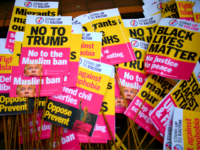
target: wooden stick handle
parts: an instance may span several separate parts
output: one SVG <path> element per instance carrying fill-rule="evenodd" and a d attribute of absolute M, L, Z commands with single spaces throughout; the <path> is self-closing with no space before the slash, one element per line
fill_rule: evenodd
<path fill-rule="evenodd" d="M 102 114 L 105 122 L 108 129 L 113 142 L 116 149 L 117 150 L 117 146 L 115 142 L 115 140 L 112 134 L 110 127 L 108 123 L 105 115 L 103 109 L 101 109 Z"/>

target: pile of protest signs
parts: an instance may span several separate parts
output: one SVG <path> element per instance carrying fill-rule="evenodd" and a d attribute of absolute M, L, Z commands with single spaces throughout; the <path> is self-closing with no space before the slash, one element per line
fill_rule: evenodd
<path fill-rule="evenodd" d="M 142 149 L 142 144 L 146 136 L 142 140 L 138 138 L 138 125 L 153 137 L 145 149 L 156 139 L 163 144 L 163 149 L 200 149 L 199 137 L 200 89 L 200 75 L 199 48 L 200 26 L 199 22 L 200 10 L 200 1 L 172 0 L 143 0 L 144 18 L 122 19 L 117 8 L 98 11 L 82 15 L 75 18 L 71 16 L 58 16 L 58 2 L 21 1 L 16 0 L 13 10 L 11 21 L 6 39 L 0 39 L 0 114 L 3 118 L 5 149 L 21 148 L 26 149 L 82 149 L 93 148 L 89 143 L 98 143 L 94 148 L 102 149 L 101 143 L 108 146 L 103 148 L 126 149 L 123 142 L 131 129 L 133 135 L 135 148 Z M 115 132 L 116 122 L 116 116 L 119 112 L 127 117 L 128 129 L 121 141 Z"/>

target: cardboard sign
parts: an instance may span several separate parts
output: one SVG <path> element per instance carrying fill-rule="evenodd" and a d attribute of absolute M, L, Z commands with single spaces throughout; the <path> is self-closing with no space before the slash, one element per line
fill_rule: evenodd
<path fill-rule="evenodd" d="M 77 137 L 77 133 L 71 130 L 64 128 L 61 138 L 61 142 L 60 149 L 67 150 L 65 149 L 76 150 L 80 150 L 81 148 L 80 149 L 79 141 Z M 59 140 L 57 143 L 58 145 L 56 145 L 56 140 L 55 138 L 53 145 L 54 149 L 56 147 L 58 148 L 59 144 Z M 60 131 L 58 133 L 60 136 Z"/>
<path fill-rule="evenodd" d="M 154 33 L 159 22 L 161 18 L 161 16 L 160 15 L 156 15 L 151 17 L 146 18 L 134 19 L 123 19 L 123 22 L 124 24 L 129 37 L 140 40 L 147 42 L 150 42 Z"/>
<path fill-rule="evenodd" d="M 111 74 L 114 70 L 113 66 L 108 65 L 91 60 L 81 57 L 79 64 L 79 68 L 78 77 L 77 81 L 76 88 L 63 87 L 63 95 L 59 95 L 48 98 L 50 99 L 47 105 L 47 108 L 45 114 L 45 120 L 57 125 L 71 129 L 75 126 L 82 125 L 80 122 L 84 123 L 84 130 L 83 128 L 76 130 L 77 132 L 86 133 L 81 131 L 85 130 L 88 132 L 90 127 L 88 126 L 91 125 L 92 127 L 89 133 L 89 136 L 92 136 L 95 125 L 101 106 L 106 90 L 107 84 L 110 78 Z M 59 108 L 56 111 L 55 108 Z"/>
<path fill-rule="evenodd" d="M 179 18 L 179 14 L 178 13 L 176 4 L 175 0 L 162 0 L 162 18 Z"/>
<path fill-rule="evenodd" d="M 95 32 L 94 27 L 93 29 L 92 24 L 88 16 L 89 16 L 89 14 L 85 14 L 80 16 L 79 16 L 73 19 L 72 25 L 73 24 L 74 25 L 81 24 L 82 26 L 82 31 L 89 32 Z"/>
<path fill-rule="evenodd" d="M 76 85 L 78 70 L 79 64 L 80 54 L 82 39 L 82 28 L 81 24 L 76 24 L 78 25 L 72 25 L 72 40 L 70 50 L 70 54 L 69 69 L 68 76 L 64 76 L 64 78 L 63 85 L 69 87 L 76 87 Z"/>
<path fill-rule="evenodd" d="M 178 11 L 180 19 L 186 20 L 189 21 L 194 21 L 194 17 L 192 8 L 193 6 L 192 7 L 192 3 L 191 1 L 183 0 L 175 0 L 176 2 L 177 8 L 178 6 Z"/>
<path fill-rule="evenodd" d="M 170 113 L 170 117 L 168 123 L 167 122 L 165 133 L 163 146 L 163 150 L 171 150 L 172 148 L 172 130 L 173 118 L 173 114 L 174 110 L 173 109 Z"/>
<path fill-rule="evenodd" d="M 172 137 L 172 148 L 176 150 L 177 149 L 185 150 L 183 149 L 192 150 L 196 150 L 200 149 L 200 143 L 199 139 L 200 139 L 199 131 L 200 123 L 200 119 L 199 117 L 200 113 L 198 112 L 180 109 L 181 108 L 174 108 L 173 118 Z"/>
<path fill-rule="evenodd" d="M 33 76 L 53 76 L 68 75 L 69 67 L 69 60 L 71 40 L 71 17 L 48 17 L 34 16 L 28 15 L 26 23 L 26 29 L 24 34 L 23 45 L 20 58 L 19 73 L 20 75 Z"/>
<path fill-rule="evenodd" d="M 5 47 L 9 49 L 13 49 L 14 47 L 15 37 L 15 33 L 18 31 L 25 31 L 26 17 L 28 15 L 47 16 L 57 16 L 58 6 L 58 2 L 48 2 L 30 1 L 26 1 L 16 0 L 14 6 L 10 24 L 9 29 L 7 36 L 6 46 Z"/>
<path fill-rule="evenodd" d="M 148 48 L 145 58 L 144 67 L 146 73 L 150 73 L 158 75 L 169 78 L 180 79 L 188 80 L 194 68 L 199 57 L 199 51 L 194 47 L 198 47 L 199 43 L 198 37 L 200 36 L 200 24 L 191 22 L 178 19 L 162 18 L 157 28 Z M 186 71 L 182 68 L 187 68 L 187 71 Z"/>
<path fill-rule="evenodd" d="M 11 90 L 10 91 L 10 97 L 34 97 L 38 96 L 38 93 L 40 81 L 40 77 L 28 77 L 20 76 L 16 73 L 18 73 L 18 67 L 13 67 L 13 71 L 11 79 L 10 89 L 13 89 Z M 62 91 L 63 77 L 42 77 L 41 81 L 41 85 L 40 96 L 45 96 L 58 95 L 62 93 Z"/>
<path fill-rule="evenodd" d="M 196 23 L 200 23 L 200 1 L 196 1 L 195 5 L 193 6 L 193 10 L 194 20 Z"/>
<path fill-rule="evenodd" d="M 106 57 L 110 63 L 112 65 L 126 62 L 135 60 L 136 59 L 129 40 L 123 23 L 119 12 L 117 8 L 113 8 L 115 9 L 111 9 L 100 11 L 95 12 L 88 14 L 88 17 L 91 21 L 93 27 L 96 32 L 102 32 L 102 49 L 103 55 L 106 55 Z"/>
<path fill-rule="evenodd" d="M 185 109 L 195 111 L 200 111 L 200 104 L 199 100 L 200 96 L 199 70 L 200 66 L 199 62 L 198 62 L 193 72 L 188 81 L 184 80 L 179 81 L 177 84 L 170 92 L 154 109 L 150 114 L 150 118 L 151 118 L 154 124 L 161 133 L 162 134 L 164 135 L 166 126 L 170 116 L 170 112 L 174 106 Z"/>
<path fill-rule="evenodd" d="M 140 90 L 137 95 L 132 101 L 128 108 L 127 109 L 124 114 L 131 119 L 134 119 L 135 116 L 143 101 L 146 97 L 154 83 L 156 84 L 155 85 L 150 93 L 147 98 L 141 110 L 135 120 L 136 123 L 148 132 L 153 136 L 155 136 L 157 133 L 158 132 L 154 126 L 149 115 L 151 112 L 159 103 L 170 91 L 175 85 L 176 83 L 174 80 L 154 75 L 149 75 L 148 79 L 146 81 Z M 163 141 L 162 137 L 158 135 L 157 140 L 160 141 L 162 143 Z M 158 78 L 157 82 L 155 83 L 155 80 Z"/>
<path fill-rule="evenodd" d="M 107 86 L 107 88 L 103 101 L 101 108 L 103 109 L 105 115 L 111 130 L 113 137 L 115 137 L 115 113 L 114 96 L 115 89 L 114 87 L 115 83 L 114 76 L 114 71 L 113 74 L 112 74 L 109 82 Z M 102 140 L 102 136 L 104 140 L 112 140 L 111 135 L 110 137 L 109 131 L 106 125 L 105 121 L 101 112 L 100 110 L 99 114 L 94 130 L 92 138 L 85 135 L 77 133 L 80 142 L 83 143 L 88 143 L 90 138 L 90 140 L 92 140 L 96 139 L 97 140 Z"/>
<path fill-rule="evenodd" d="M 148 43 L 138 40 L 131 38 L 129 38 L 131 42 L 136 58 L 136 60 L 134 61 L 128 62 L 121 64 L 119 64 L 118 69 L 118 73 L 121 85 L 123 88 L 123 92 L 126 88 L 127 91 L 125 92 L 129 92 L 129 90 L 133 90 L 132 92 L 136 95 L 137 93 L 141 88 L 148 76 L 145 72 L 144 69 L 144 60 L 147 48 L 148 48 L 149 43 Z M 126 99 L 131 100 L 135 97 L 132 96 L 128 97 L 125 95 L 128 95 L 124 93 L 125 97 Z"/>
<path fill-rule="evenodd" d="M 100 61 L 101 57 L 101 51 L 102 37 L 102 33 L 100 32 L 101 33 L 95 32 L 83 32 L 82 34 L 82 38 L 81 49 L 80 56 L 86 58 L 98 61 Z"/>

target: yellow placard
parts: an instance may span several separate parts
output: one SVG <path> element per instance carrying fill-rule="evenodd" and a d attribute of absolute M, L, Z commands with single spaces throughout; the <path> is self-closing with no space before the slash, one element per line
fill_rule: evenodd
<path fill-rule="evenodd" d="M 72 34 L 71 46 L 70 51 L 70 62 L 79 62 L 80 56 L 81 45 L 82 39 L 82 34 Z"/>
<path fill-rule="evenodd" d="M 148 54 L 155 54 L 161 56 L 170 57 L 170 58 L 184 62 L 196 63 L 199 58 L 200 51 L 199 51 L 195 48 L 198 47 L 199 43 L 199 36 L 200 36 L 199 32 L 190 31 L 185 29 L 179 28 L 172 26 L 165 26 L 159 25 L 156 30 L 152 40 L 148 48 L 147 53 Z"/>
<path fill-rule="evenodd" d="M 105 95 L 102 103 L 102 107 L 101 107 L 103 110 L 105 115 L 115 115 L 115 80 L 114 78 L 110 78 L 110 81 L 108 83 L 106 93 Z M 101 110 L 99 114 L 100 115 L 102 115 Z"/>
<path fill-rule="evenodd" d="M 145 99 L 150 90 L 154 83 L 155 84 L 152 90 L 148 96 L 146 102 L 147 103 L 154 108 L 158 105 L 158 104 L 171 90 L 176 84 L 176 81 L 172 80 L 174 79 L 165 78 L 160 76 L 152 75 L 151 73 L 147 79 L 145 83 L 144 83 L 142 87 L 139 91 L 137 95 L 137 96 L 143 100 Z M 156 83 L 155 83 L 156 79 L 159 78 Z"/>
<path fill-rule="evenodd" d="M 190 1 L 186 1 L 182 0 L 184 1 L 176 1 L 176 2 L 178 9 L 179 17 L 184 19 L 185 18 L 191 18 L 193 20 L 194 15 L 193 17 L 192 2 Z"/>
<path fill-rule="evenodd" d="M 108 82 L 110 78 L 110 76 L 109 76 L 92 71 L 79 66 L 79 69 L 77 78 L 77 82 L 76 86 L 87 90 L 98 94 L 104 95 L 106 91 L 106 88 L 103 87 L 105 87 L 105 83 L 109 83 Z"/>
<path fill-rule="evenodd" d="M 81 48 L 80 56 L 85 58 L 92 59 L 99 59 L 100 61 L 101 57 L 101 42 L 99 41 L 82 41 Z"/>
<path fill-rule="evenodd" d="M 102 32 L 102 45 L 103 47 L 108 46 L 112 46 L 118 44 L 123 44 L 128 42 L 129 40 L 123 24 L 122 20 L 120 16 L 113 16 L 115 17 L 110 17 L 98 19 L 91 21 L 92 23 L 92 25 L 96 32 Z"/>
<path fill-rule="evenodd" d="M 171 0 L 165 3 L 162 3 L 162 18 L 179 18 L 178 15 L 177 8 L 175 0 Z"/>
<path fill-rule="evenodd" d="M 196 111 L 200 111 L 200 101 L 199 103 L 200 95 L 200 85 L 198 81 L 194 72 L 193 72 L 188 81 L 184 80 L 180 81 L 170 94 L 170 95 L 174 101 L 177 107 L 190 110 Z"/>
<path fill-rule="evenodd" d="M 9 31 L 14 31 L 12 32 L 21 31 L 25 31 L 26 17 L 27 14 L 31 15 L 46 16 L 57 16 L 57 13 L 58 9 L 56 8 L 40 9 L 35 9 L 22 7 L 18 6 L 14 6 L 14 7 L 11 20 L 9 28 Z"/>
<path fill-rule="evenodd" d="M 133 71 L 139 72 L 145 74 L 144 67 L 144 60 L 146 52 L 145 50 L 139 49 L 135 47 L 133 48 L 134 50 L 134 54 L 135 52 L 136 59 L 135 61 L 123 63 L 119 64 L 119 67 L 122 68 Z"/>

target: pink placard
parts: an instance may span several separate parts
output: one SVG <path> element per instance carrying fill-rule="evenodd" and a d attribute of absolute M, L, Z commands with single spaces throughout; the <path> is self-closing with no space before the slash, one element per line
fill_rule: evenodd
<path fill-rule="evenodd" d="M 109 131 L 104 120 L 103 116 L 101 115 L 99 115 L 96 123 L 94 129 L 93 136 L 91 137 L 88 136 L 80 133 L 77 133 L 78 138 L 81 140 L 81 139 L 85 139 L 85 142 L 83 143 L 88 143 L 90 138 L 90 140 L 102 140 L 102 136 L 104 140 L 112 140 L 111 136 L 110 135 Z M 106 118 L 110 127 L 113 137 L 115 138 L 115 115 L 106 115 Z"/>
<path fill-rule="evenodd" d="M 146 54 L 145 59 L 144 65 L 145 71 L 148 74 L 154 74 L 162 76 L 167 78 L 178 79 L 188 80 L 189 79 L 194 68 L 196 64 L 197 63 L 191 63 L 180 61 L 163 56 L 150 54 Z M 165 60 L 165 63 L 161 63 L 160 60 Z M 187 71 L 185 71 L 185 69 L 182 68 L 187 68 Z M 170 66 L 173 64 L 175 66 Z M 161 66 L 163 66 L 162 69 L 161 68 L 160 70 Z"/>
<path fill-rule="evenodd" d="M 63 86 L 72 87 L 76 87 L 77 78 L 79 65 L 79 62 L 70 62 L 70 73 L 69 71 L 68 76 L 64 76 Z"/>
<path fill-rule="evenodd" d="M 175 103 L 169 93 L 155 108 L 150 114 L 150 117 L 156 127 L 161 133 L 163 135 L 165 134 L 165 130 L 167 123 L 168 119 L 169 121 L 170 116 L 170 112 L 176 104 Z"/>
<path fill-rule="evenodd" d="M 16 32 L 10 31 L 9 31 L 7 35 L 6 43 L 5 48 L 10 49 L 14 49 L 15 36 Z"/>
<path fill-rule="evenodd" d="M 19 75 L 34 76 L 61 76 L 68 75 L 69 67 L 69 62 L 70 48 L 38 48 L 32 47 L 30 48 L 26 47 L 22 47 L 19 66 Z"/>
<path fill-rule="evenodd" d="M 40 81 L 40 77 L 27 77 L 15 75 L 17 72 L 17 70 L 15 70 L 19 67 L 13 67 L 13 71 L 11 79 L 10 93 L 10 97 L 33 97 L 38 96 L 39 87 Z M 42 77 L 41 79 L 41 83 L 40 96 L 46 96 L 57 95 L 62 94 L 62 91 L 63 77 Z"/>
<path fill-rule="evenodd" d="M 80 133 L 85 135 L 89 135 L 90 132 L 92 128 L 92 125 L 91 125 L 87 123 L 81 122 L 83 121 L 76 120 L 72 130 L 73 130 Z"/>
<path fill-rule="evenodd" d="M 153 109 L 153 107 L 146 103 L 145 102 L 143 106 L 142 107 L 142 108 L 138 114 L 135 120 L 136 123 L 148 132 L 154 137 L 158 132 L 156 128 L 154 126 L 149 116 L 149 114 Z M 124 114 L 128 117 L 133 120 L 134 119 L 136 114 L 140 107 L 143 101 L 143 100 L 136 96 L 134 100 L 131 103 L 127 109 Z M 156 138 L 159 142 L 163 143 L 163 138 L 160 135 Z"/>
<path fill-rule="evenodd" d="M 135 71 L 130 70 L 118 67 L 118 73 L 120 80 L 121 86 L 124 87 L 129 87 L 129 88 L 137 90 L 137 92 L 139 91 L 146 80 L 148 76 L 147 74 L 142 73 Z"/>
<path fill-rule="evenodd" d="M 110 46 L 104 47 L 103 46 L 102 51 L 103 55 L 106 55 L 107 61 L 108 59 L 109 64 L 113 65 L 117 64 L 131 61 L 136 60 L 136 58 L 130 42 L 127 42 L 127 43 Z"/>
<path fill-rule="evenodd" d="M 74 131 L 64 128 L 63 132 L 62 133 L 61 142 L 60 149 L 67 150 L 79 150 L 81 149 L 79 143 L 78 136 L 77 138 L 77 133 Z M 56 147 L 58 148 L 59 144 L 59 141 L 56 146 L 56 140 L 57 139 L 54 139 L 54 143 L 53 145 L 54 149 Z M 61 131 L 61 126 L 58 133 L 59 136 Z"/>
<path fill-rule="evenodd" d="M 40 139 L 42 140 L 45 139 L 50 138 L 51 130 L 51 123 L 49 123 L 45 121 L 43 121 L 41 133 Z M 42 113 L 39 113 L 37 114 L 36 125 L 38 132 L 40 132 L 41 119 Z M 32 142 L 33 134 L 33 124 L 31 116 L 29 116 L 29 125 L 30 135 L 30 139 Z M 20 143 L 23 144 L 23 138 L 22 134 L 21 121 L 20 123 Z M 38 141 L 38 137 L 35 130 L 36 141 L 37 139 Z"/>
<path fill-rule="evenodd" d="M 10 91 L 11 76 L 11 74 L 0 74 L 0 93 L 9 93 Z"/>

